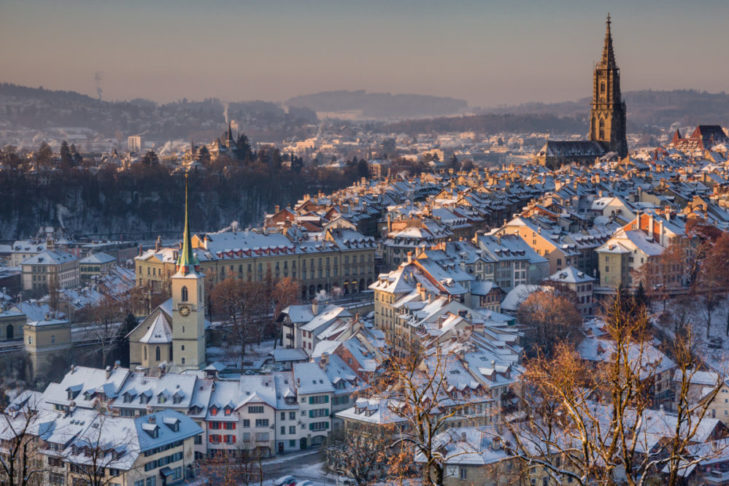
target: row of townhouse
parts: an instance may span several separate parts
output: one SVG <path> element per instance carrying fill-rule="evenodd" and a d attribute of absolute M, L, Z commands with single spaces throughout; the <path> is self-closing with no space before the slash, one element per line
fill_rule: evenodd
<path fill-rule="evenodd" d="M 363 355 L 348 353 L 346 346 L 338 353 L 334 346 L 332 355 L 323 352 L 310 362 L 293 362 L 290 371 L 279 371 L 227 379 L 219 377 L 214 365 L 204 371 L 192 373 L 151 373 L 145 369 L 134 371 L 117 366 L 106 370 L 74 366 L 59 383 L 50 383 L 39 398 L 43 404 L 59 413 L 77 409 L 92 410 L 101 406 L 109 410 L 114 417 L 137 419 L 158 411 L 173 411 L 191 419 L 202 430 L 194 439 L 195 457 L 211 456 L 219 452 L 265 456 L 304 449 L 321 444 L 332 430 L 340 426 L 333 413 L 350 406 L 352 393 L 367 385 L 361 369 L 370 366 Z"/>
<path fill-rule="evenodd" d="M 174 410 L 162 410 L 134 418 L 114 416 L 100 409 L 78 407 L 73 404 L 60 410 L 44 400 L 45 396 L 38 392 L 23 392 L 15 398 L 4 412 L 4 419 L 0 424 L 0 455 L 8 466 L 12 460 L 16 473 L 11 481 L 7 468 L 0 469 L 0 484 L 33 484 L 59 486 L 70 485 L 103 484 L 109 486 L 151 486 L 180 484 L 194 475 L 194 442 L 202 433 L 202 429 L 190 418 Z M 23 452 L 13 455 L 12 450 Z"/>
<path fill-rule="evenodd" d="M 374 279 L 374 258 L 376 245 L 373 238 L 346 228 L 333 228 L 315 236 L 272 233 L 268 234 L 250 231 L 235 232 L 227 231 L 192 236 L 192 244 L 202 271 L 213 285 L 227 278 L 234 278 L 251 282 L 275 281 L 287 277 L 299 281 L 301 285 L 301 298 L 305 300 L 313 297 L 323 290 L 329 292 L 339 288 L 344 294 L 363 292 Z M 158 291 L 168 285 L 175 272 L 175 264 L 179 251 L 174 248 L 163 248 L 159 245 L 141 254 L 134 259 L 137 286 L 148 286 Z"/>

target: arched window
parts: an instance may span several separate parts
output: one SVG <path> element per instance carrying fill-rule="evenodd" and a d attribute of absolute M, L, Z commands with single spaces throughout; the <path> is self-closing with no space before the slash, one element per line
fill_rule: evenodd
<path fill-rule="evenodd" d="M 600 84 L 600 93 L 604 93 L 605 91 L 606 86 L 604 81 L 603 80 Z"/>
<path fill-rule="evenodd" d="M 183 302 L 187 302 L 189 297 L 188 292 L 188 290 L 186 286 L 183 286 L 181 290 L 181 301 Z"/>
<path fill-rule="evenodd" d="M 604 119 L 600 119 L 599 124 L 599 139 L 604 139 L 605 137 L 604 132 L 605 134 L 605 123 Z"/>
<path fill-rule="evenodd" d="M 6 337 L 9 341 L 10 340 L 14 338 L 14 328 L 12 324 L 8 324 L 6 328 Z"/>
<path fill-rule="evenodd" d="M 161 359 L 161 354 L 160 347 L 158 346 L 156 346 L 156 350 L 155 355 L 156 357 L 156 361 L 160 361 Z"/>

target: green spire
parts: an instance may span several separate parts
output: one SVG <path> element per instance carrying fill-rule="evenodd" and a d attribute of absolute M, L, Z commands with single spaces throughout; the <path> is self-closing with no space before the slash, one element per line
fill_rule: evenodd
<path fill-rule="evenodd" d="M 180 272 L 184 275 L 186 275 L 193 271 L 197 271 L 199 268 L 199 263 L 193 251 L 189 227 L 188 204 L 188 175 L 186 172 L 185 177 L 185 218 L 183 240 L 183 246 L 176 265 L 178 274 Z"/>

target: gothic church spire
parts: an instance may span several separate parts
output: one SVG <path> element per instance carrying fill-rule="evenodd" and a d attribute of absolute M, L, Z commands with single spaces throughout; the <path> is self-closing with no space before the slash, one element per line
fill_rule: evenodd
<path fill-rule="evenodd" d="M 179 274 L 186 275 L 199 270 L 199 263 L 193 251 L 189 226 L 188 203 L 188 172 L 185 175 L 185 215 L 183 239 L 182 249 L 176 264 L 176 269 Z"/>
<path fill-rule="evenodd" d="M 603 52 L 602 54 L 601 67 L 608 68 L 615 68 L 616 66 L 615 58 L 613 48 L 612 38 L 611 31 L 611 18 L 609 14 L 608 14 L 606 22 L 606 29 Z"/>

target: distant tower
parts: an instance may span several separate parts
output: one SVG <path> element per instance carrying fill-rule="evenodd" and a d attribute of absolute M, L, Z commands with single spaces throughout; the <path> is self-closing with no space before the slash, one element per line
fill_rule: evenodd
<path fill-rule="evenodd" d="M 198 369 L 205 364 L 205 318 L 204 314 L 205 304 L 204 276 L 200 271 L 199 263 L 193 251 L 189 227 L 188 204 L 188 174 L 185 178 L 185 218 L 182 250 L 176 264 L 176 273 L 171 278 L 172 297 L 173 301 L 172 318 L 173 363 L 180 368 L 193 368 Z"/>
<path fill-rule="evenodd" d="M 593 87 L 593 99 L 591 108 L 590 129 L 589 137 L 591 141 L 601 142 L 607 150 L 617 152 L 621 157 L 625 157 L 628 152 L 626 133 L 626 106 L 621 97 L 619 69 L 615 61 L 611 32 L 611 20 L 608 14 L 606 25 L 606 31 L 602 59 L 595 67 Z"/>

